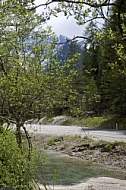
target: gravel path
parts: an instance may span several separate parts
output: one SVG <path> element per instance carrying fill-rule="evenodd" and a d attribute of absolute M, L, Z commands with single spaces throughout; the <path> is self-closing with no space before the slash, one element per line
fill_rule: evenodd
<path fill-rule="evenodd" d="M 51 135 L 60 135 L 58 136 L 65 135 L 80 135 L 82 137 L 86 136 L 86 135 L 95 140 L 103 140 L 112 142 L 117 141 L 121 141 L 126 142 L 126 130 L 104 130 L 90 129 L 85 127 L 71 126 L 53 125 L 42 125 L 32 124 L 28 124 L 26 125 L 25 125 L 27 130 L 31 133 L 35 133 Z"/>

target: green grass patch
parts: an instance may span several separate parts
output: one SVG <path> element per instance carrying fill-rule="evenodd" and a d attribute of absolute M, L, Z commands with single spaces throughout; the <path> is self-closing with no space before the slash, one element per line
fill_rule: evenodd
<path fill-rule="evenodd" d="M 124 147 L 125 150 L 126 144 L 125 142 L 119 142 L 117 141 L 113 142 L 109 142 L 101 140 L 97 141 L 93 141 L 94 148 L 95 147 L 97 147 L 98 149 L 98 147 L 102 149 L 102 151 L 103 151 L 107 152 L 112 150 L 115 149 L 117 148 L 115 147 L 121 147 L 119 146 Z"/>
<path fill-rule="evenodd" d="M 82 118 L 71 118 L 67 121 L 69 125 L 76 125 L 88 127 L 99 127 L 101 124 L 102 123 L 107 121 L 109 119 L 105 117 L 84 117 Z"/>
<path fill-rule="evenodd" d="M 109 129 L 115 129 L 117 128 L 119 130 L 126 129 L 126 118 L 122 118 L 114 116 L 100 116 L 98 117 L 90 117 L 76 118 L 78 117 L 74 118 L 70 118 L 67 122 L 68 125 L 76 125 L 86 127 L 102 128 Z M 118 123 L 117 125 L 116 127 L 116 123 Z"/>
<path fill-rule="evenodd" d="M 114 144 L 112 145 L 117 146 L 126 146 L 126 142 L 121 141 L 123 142 L 116 141 L 112 143 Z"/>
<path fill-rule="evenodd" d="M 66 139 L 69 140 L 73 141 L 79 139 L 81 139 L 81 136 L 79 135 L 74 135 L 72 136 L 67 136 Z"/>
<path fill-rule="evenodd" d="M 61 137 L 59 136 L 55 136 L 57 137 L 53 137 L 49 139 L 48 144 L 49 146 L 53 146 L 54 145 L 58 142 L 63 140 L 63 139 L 62 135 Z"/>

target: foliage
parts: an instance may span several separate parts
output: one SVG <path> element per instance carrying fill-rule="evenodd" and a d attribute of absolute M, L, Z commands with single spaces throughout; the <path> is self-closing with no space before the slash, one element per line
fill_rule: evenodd
<path fill-rule="evenodd" d="M 38 152 L 38 150 L 34 148 L 31 155 L 29 161 L 29 150 L 27 146 L 26 145 L 26 139 L 23 140 L 22 147 L 22 151 L 19 147 L 16 141 L 15 136 L 11 131 L 6 130 L 2 127 L 0 127 L 0 188 L 12 187 L 17 190 L 29 190 L 36 189 L 38 180 L 45 186 L 45 182 L 44 184 L 41 177 L 41 180 L 40 177 L 38 173 L 39 167 L 40 169 L 44 165 L 47 160 L 47 159 L 44 153 L 40 152 Z"/>
<path fill-rule="evenodd" d="M 22 153 L 18 146 L 18 145 L 15 139 L 14 134 L 10 132 L 5 130 L 4 128 L 0 127 L 0 187 L 13 187 L 18 190 L 23 190 L 32 189 L 31 184 L 31 180 L 32 180 L 31 176 L 30 165 L 31 164 L 28 160 L 27 156 L 25 152 Z"/>
<path fill-rule="evenodd" d="M 84 94 L 83 96 L 84 102 L 86 102 L 85 108 L 88 110 L 96 110 L 96 107 L 97 105 L 100 101 L 100 96 L 98 92 L 97 86 L 95 81 L 92 77 L 89 81 L 90 82 L 86 85 L 85 86 Z"/>
<path fill-rule="evenodd" d="M 21 135 L 21 128 L 22 126 L 25 132 L 24 123 L 26 120 L 43 117 L 44 116 L 50 116 L 55 109 L 67 107 L 74 107 L 74 102 L 76 98 L 77 94 L 76 90 L 72 89 L 72 79 L 76 76 L 76 72 L 74 68 L 70 69 L 74 64 L 78 58 L 78 55 L 74 55 L 71 59 L 67 59 L 64 65 L 60 65 L 55 54 L 55 44 L 56 38 L 55 36 L 49 27 L 45 29 L 44 24 L 47 18 L 47 15 L 38 15 L 35 10 L 30 11 L 34 6 L 33 1 L 27 1 L 27 2 L 15 0 L 13 2 L 9 1 L 2 1 L 0 6 L 1 16 L 0 14 L 1 26 L 0 31 L 1 37 L 0 42 L 1 46 L 0 51 L 0 98 L 0 122 L 2 123 L 7 122 L 16 124 L 16 137 L 20 147 L 21 147 L 22 138 Z M 28 139 L 28 134 L 26 134 L 27 137 Z"/>
<path fill-rule="evenodd" d="M 92 95 L 92 91 L 90 91 L 90 80 L 95 80 L 95 89 L 97 89 L 97 98 L 95 105 L 94 98 L 87 98 L 84 102 L 82 99 L 83 104 L 81 108 L 83 107 L 90 110 L 95 109 L 101 114 L 106 110 L 112 113 L 117 114 L 124 118 L 125 114 L 125 105 L 126 103 L 125 98 L 126 92 L 125 90 L 126 84 L 125 80 L 126 76 L 125 67 L 126 55 L 126 48 L 125 44 L 126 38 L 126 12 L 125 14 L 126 7 L 125 0 L 118 1 L 120 0 L 109 1 L 111 0 L 104 1 L 102 0 L 98 1 L 94 0 L 90 1 L 83 1 L 79 0 L 77 1 L 56 1 L 57 3 L 54 9 L 50 9 L 49 5 L 55 1 L 47 1 L 46 5 L 48 5 L 51 14 L 56 16 L 59 12 L 63 12 L 68 19 L 71 15 L 74 17 L 79 25 L 84 25 L 84 34 L 80 37 L 86 40 L 86 44 L 84 48 L 84 71 L 80 77 L 82 77 L 80 85 L 82 84 L 89 88 L 83 89 L 84 97 L 85 97 L 87 93 L 89 97 L 93 96 Z M 82 98 L 82 90 L 80 98 Z M 89 103 L 89 99 L 90 99 L 90 106 Z"/>
<path fill-rule="evenodd" d="M 0 167 L 1 187 L 11 186 L 17 189 L 32 189 L 31 184 L 34 177 L 32 172 L 34 171 L 31 165 L 32 154 L 24 144 L 21 128 L 24 130 L 30 149 L 30 138 L 24 126 L 24 122 L 29 119 L 39 118 L 44 116 L 52 114 L 54 107 L 64 107 L 73 102 L 72 107 L 77 95 L 76 90 L 72 89 L 72 80 L 76 75 L 75 69 L 69 69 L 75 63 L 78 58 L 78 55 L 66 60 L 66 64 L 61 66 L 58 62 L 55 53 L 55 44 L 56 38 L 49 27 L 45 29 L 44 24 L 48 16 L 43 14 L 39 16 L 34 8 L 34 1 L 30 1 L 6 0 L 1 2 L 0 7 L 0 18 L 1 22 L 0 29 L 0 46 L 1 44 L 0 53 L 0 122 L 2 123 L 7 122 L 8 124 L 12 123 L 16 124 L 16 137 L 17 143 L 15 140 L 13 134 L 3 130 L 1 134 L 1 148 L 0 152 L 1 158 Z"/>

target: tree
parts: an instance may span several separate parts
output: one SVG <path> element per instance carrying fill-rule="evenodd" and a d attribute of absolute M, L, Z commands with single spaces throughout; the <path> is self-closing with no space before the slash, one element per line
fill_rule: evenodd
<path fill-rule="evenodd" d="M 105 25 L 105 28 L 102 37 L 102 41 L 104 45 L 103 48 L 103 54 L 106 59 L 107 60 L 104 60 L 102 65 L 104 65 L 103 69 L 102 82 L 102 87 L 101 85 L 102 91 L 102 97 L 103 107 L 108 109 L 113 113 L 115 113 L 121 116 L 125 116 L 125 103 L 126 105 L 125 98 L 125 87 L 126 85 L 125 80 L 126 76 L 125 69 L 125 51 L 126 53 L 125 39 L 126 31 L 125 33 L 126 23 L 124 18 L 125 16 L 125 8 L 126 6 L 124 1 L 121 1 L 115 0 L 116 6 L 112 8 L 109 14 L 108 21 Z"/>
<path fill-rule="evenodd" d="M 39 97 L 40 92 L 36 92 L 41 88 L 41 92 L 43 91 L 42 84 L 43 75 L 42 74 L 42 65 L 41 65 L 48 53 L 44 54 L 45 48 L 45 43 L 47 39 L 45 39 L 46 34 L 44 29 L 43 31 L 39 26 L 40 33 L 36 33 L 36 27 L 41 24 L 42 18 L 34 12 L 32 13 L 27 10 L 30 5 L 25 4 L 21 1 L 20 3 L 16 0 L 12 3 L 11 1 L 3 1 L 0 8 L 1 12 L 2 12 L 1 17 L 1 27 L 0 31 L 1 35 L 0 63 L 1 69 L 1 73 L 0 71 L 1 77 L 0 84 L 1 88 L 0 92 L 1 100 L 1 107 L 0 111 L 2 120 L 16 123 L 17 129 L 17 140 L 20 146 L 21 142 L 20 128 L 23 124 L 25 120 L 31 117 L 31 114 L 34 114 L 33 110 L 37 109 L 36 112 L 38 111 L 38 105 L 36 109 L 35 105 Z M 27 114 L 24 113 L 26 110 Z"/>
<path fill-rule="evenodd" d="M 113 113 L 117 113 L 124 116 L 125 110 L 125 89 L 124 91 L 125 85 L 125 55 L 126 49 L 125 45 L 126 37 L 126 23 L 125 19 L 126 15 L 125 11 L 126 9 L 126 4 L 124 0 L 114 0 L 116 1 L 105 0 L 95 1 L 97 0 L 89 1 L 74 1 L 70 0 L 62 1 L 55 0 L 57 1 L 47 1 L 46 5 L 48 6 L 52 3 L 57 2 L 56 6 L 53 10 L 49 9 L 51 14 L 56 15 L 60 12 L 63 12 L 65 16 L 69 17 L 72 16 L 76 19 L 78 24 L 86 26 L 87 24 L 92 22 L 94 25 L 90 25 L 90 29 L 94 35 L 94 38 L 90 38 L 90 34 L 89 36 L 87 32 L 82 38 L 87 39 L 92 45 L 94 44 L 95 49 L 89 48 L 89 55 L 93 54 L 91 63 L 89 67 L 92 69 L 91 75 L 95 75 L 94 78 L 98 87 L 98 91 L 100 92 L 101 100 L 101 104 L 102 110 L 108 108 L 106 109 L 112 110 Z M 101 25 L 98 23 L 101 22 Z M 96 58 L 100 57 L 100 59 Z M 123 84 L 120 86 L 119 84 Z M 95 57 L 97 60 L 96 62 Z M 95 65 L 91 64 L 94 63 Z"/>
<path fill-rule="evenodd" d="M 125 11 L 126 9 L 126 4 L 124 0 L 118 0 L 112 1 L 108 0 L 104 1 L 103 0 L 97 1 L 71 1 L 73 0 L 67 1 L 60 1 L 48 1 L 45 5 L 49 5 L 54 2 L 57 2 L 57 6 L 50 12 L 54 15 L 62 11 L 66 17 L 72 16 L 76 19 L 78 24 L 82 25 L 87 26 L 87 23 L 94 23 L 89 25 L 88 30 L 86 28 L 87 34 L 86 31 L 83 37 L 90 45 L 90 49 L 89 47 L 87 54 L 88 58 L 86 62 L 90 64 L 84 65 L 86 70 L 90 71 L 89 83 L 93 76 L 96 83 L 98 91 L 101 97 L 100 109 L 103 110 L 107 109 L 113 113 L 117 113 L 122 116 L 125 112 L 125 85 L 126 87 L 125 80 L 126 75 L 125 72 L 125 59 L 126 49 L 125 45 L 126 37 L 126 23 L 125 19 L 126 15 Z M 89 35 L 91 30 L 93 38 Z M 98 23 L 101 22 L 101 25 Z"/>
<path fill-rule="evenodd" d="M 0 98 L 0 118 L 1 122 L 14 123 L 16 124 L 16 138 L 18 143 L 21 149 L 22 144 L 21 127 L 23 128 L 29 143 L 30 149 L 31 147 L 28 134 L 24 126 L 24 122 L 29 119 L 34 118 L 39 118 L 48 115 L 52 112 L 54 105 L 58 104 L 63 105 L 66 97 L 67 95 L 69 100 L 70 101 L 74 95 L 73 90 L 71 90 L 72 71 L 66 74 L 65 73 L 67 68 L 67 71 L 71 62 L 73 64 L 76 59 L 76 57 L 71 60 L 66 61 L 66 66 L 60 66 L 55 58 L 54 50 L 55 48 L 55 42 L 54 44 L 55 37 L 50 28 L 44 29 L 43 26 L 46 19 L 45 15 L 38 15 L 34 9 L 33 11 L 29 10 L 33 7 L 33 1 L 20 1 L 16 0 L 12 1 L 8 0 L 4 1 L 0 4 L 0 9 L 1 13 L 0 18 L 1 22 L 0 29 L 0 35 L 1 33 L 0 41 L 1 45 L 0 52 Z M 51 65 L 51 70 L 47 71 L 47 65 Z"/>

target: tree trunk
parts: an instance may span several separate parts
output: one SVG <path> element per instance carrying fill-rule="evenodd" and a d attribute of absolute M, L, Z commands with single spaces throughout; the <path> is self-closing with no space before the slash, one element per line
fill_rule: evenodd
<path fill-rule="evenodd" d="M 16 139 L 20 149 L 22 148 L 22 138 L 21 129 L 21 125 L 18 123 L 16 123 Z"/>

